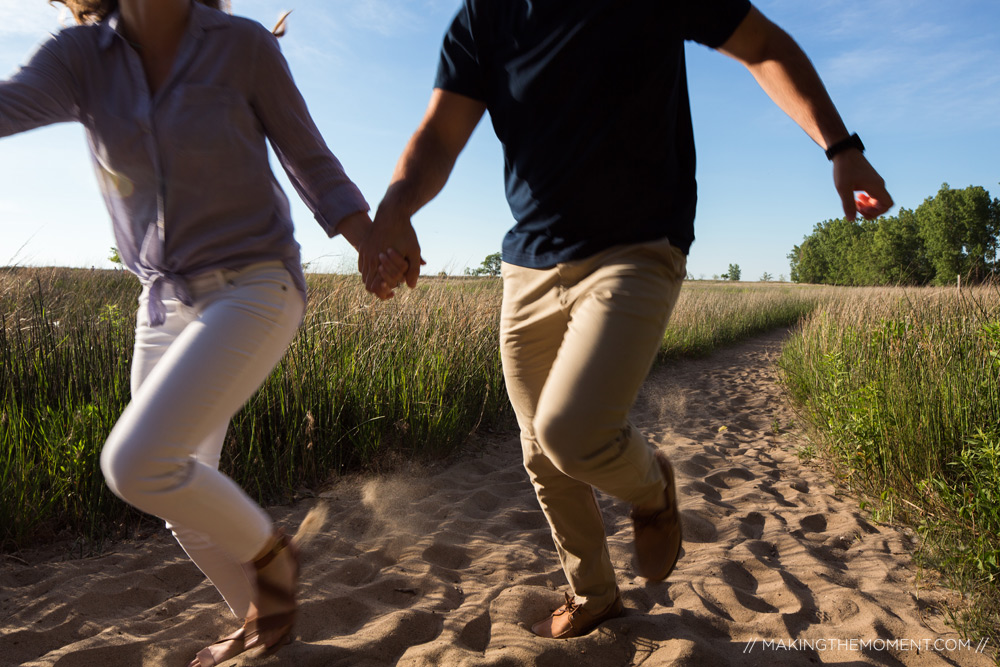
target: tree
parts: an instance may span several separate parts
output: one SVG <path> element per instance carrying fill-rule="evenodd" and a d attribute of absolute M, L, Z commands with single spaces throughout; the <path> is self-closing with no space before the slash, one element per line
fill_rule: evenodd
<path fill-rule="evenodd" d="M 826 254 L 826 245 L 820 235 L 821 225 L 817 225 L 812 235 L 805 237 L 801 245 L 794 246 L 791 253 L 789 253 L 791 281 L 798 283 L 810 283 L 819 284 L 829 282 L 829 264 Z"/>
<path fill-rule="evenodd" d="M 123 263 L 119 252 L 116 246 L 112 246 L 110 249 L 109 261 L 117 265 L 121 265 Z"/>
<path fill-rule="evenodd" d="M 741 270 L 738 264 L 730 264 L 727 273 L 722 275 L 723 279 L 734 281 L 739 281 L 741 276 Z"/>
<path fill-rule="evenodd" d="M 934 197 L 927 198 L 916 210 L 900 209 L 898 216 L 860 222 L 843 219 L 829 220 L 818 224 L 789 255 L 792 281 L 844 285 L 902 285 L 951 284 L 958 275 L 973 281 L 982 281 L 994 275 L 997 269 L 998 237 L 1000 233 L 1000 200 L 991 197 L 984 188 L 974 185 L 961 190 L 952 189 L 945 182 Z"/>
<path fill-rule="evenodd" d="M 1000 231 L 1000 201 L 989 198 L 989 193 L 981 186 L 971 186 L 961 190 L 951 189 L 945 182 L 935 197 L 926 199 L 915 211 L 917 226 L 927 252 L 927 258 L 934 272 L 933 282 L 937 284 L 950 284 L 958 274 L 973 280 L 983 280 L 994 270 L 997 250 L 997 236 Z"/>
<path fill-rule="evenodd" d="M 466 268 L 464 274 L 474 276 L 500 276 L 502 261 L 500 251 L 487 256 L 478 268 L 474 269 Z"/>
<path fill-rule="evenodd" d="M 494 276 L 501 276 L 501 271 L 502 261 L 500 251 L 487 256 L 482 263 L 480 269 L 481 275 Z"/>
<path fill-rule="evenodd" d="M 768 282 L 772 280 L 773 279 L 771 274 L 767 272 L 764 272 L 759 280 L 763 282 Z"/>
<path fill-rule="evenodd" d="M 934 271 L 927 257 L 926 249 L 920 236 L 916 218 L 912 210 L 901 208 L 897 216 L 882 219 L 872 238 L 873 260 L 879 279 L 876 284 L 890 285 L 927 284 L 933 279 Z"/>
<path fill-rule="evenodd" d="M 906 216 L 901 220 L 894 218 L 882 218 L 877 221 L 858 221 L 843 219 L 828 220 L 817 224 L 800 246 L 795 246 L 789 256 L 792 282 L 845 285 L 922 284 L 926 279 L 921 271 L 923 252 L 919 237 Z"/>

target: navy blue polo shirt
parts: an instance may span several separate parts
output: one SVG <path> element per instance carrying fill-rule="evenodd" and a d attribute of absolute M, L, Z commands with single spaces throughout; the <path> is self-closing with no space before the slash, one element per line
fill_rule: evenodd
<path fill-rule="evenodd" d="M 716 47 L 725 42 L 750 10 L 749 0 L 465 0 L 444 39 L 435 87 L 485 102 L 504 151 L 506 195 L 516 223 L 503 240 L 503 261 L 531 268 L 547 268 L 564 261 L 585 258 L 612 246 L 667 238 L 686 254 L 692 242 L 696 199 L 695 152 L 684 60 L 685 39 Z"/>

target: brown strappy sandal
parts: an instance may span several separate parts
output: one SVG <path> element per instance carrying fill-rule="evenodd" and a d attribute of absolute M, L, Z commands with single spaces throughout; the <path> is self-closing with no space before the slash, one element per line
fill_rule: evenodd
<path fill-rule="evenodd" d="M 270 547 L 264 555 L 246 565 L 248 572 L 253 574 L 257 598 L 252 605 L 245 624 L 244 644 L 246 650 L 262 647 L 264 654 L 269 655 L 292 640 L 292 632 L 297 609 L 296 592 L 300 569 L 300 554 L 298 546 L 279 528 Z M 265 571 L 272 562 L 279 557 L 291 558 L 293 571 L 291 585 L 279 585 L 270 580 Z M 289 607 L 286 611 L 263 615 L 259 614 L 259 602 L 264 597 L 279 605 Z"/>
<path fill-rule="evenodd" d="M 213 667 L 238 655 L 246 650 L 245 641 L 245 626 L 228 636 L 218 640 L 212 644 L 198 652 L 194 660 L 189 663 L 188 667 Z"/>

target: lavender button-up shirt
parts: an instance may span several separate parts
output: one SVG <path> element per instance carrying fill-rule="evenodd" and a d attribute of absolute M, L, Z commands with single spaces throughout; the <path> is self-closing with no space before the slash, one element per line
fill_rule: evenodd
<path fill-rule="evenodd" d="M 220 268 L 237 269 L 259 261 L 282 260 L 305 297 L 305 283 L 287 201 L 270 168 L 265 138 L 269 140 L 297 191 L 329 236 L 335 235 L 338 223 L 349 214 L 370 208 L 321 137 L 294 82 L 274 36 L 256 22 L 217 11 L 195 2 L 169 78 L 154 95 L 150 92 L 138 53 L 120 33 L 117 12 L 99 24 L 66 28 L 41 45 L 29 61 L 7 81 L 0 82 L 0 137 L 57 122 L 78 121 L 85 126 L 98 180 L 112 220 L 117 246 L 124 263 L 149 288 L 150 323 L 161 324 L 165 315 L 160 295 L 164 282 L 171 283 L 182 300 L 186 299 L 185 277 Z"/>

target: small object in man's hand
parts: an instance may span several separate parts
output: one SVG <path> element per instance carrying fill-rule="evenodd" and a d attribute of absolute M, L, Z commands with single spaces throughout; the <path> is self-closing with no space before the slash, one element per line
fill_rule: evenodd
<path fill-rule="evenodd" d="M 858 212 L 864 217 L 868 219 L 876 217 L 880 210 L 878 201 L 864 192 L 858 192 L 855 197 L 855 201 Z"/>

